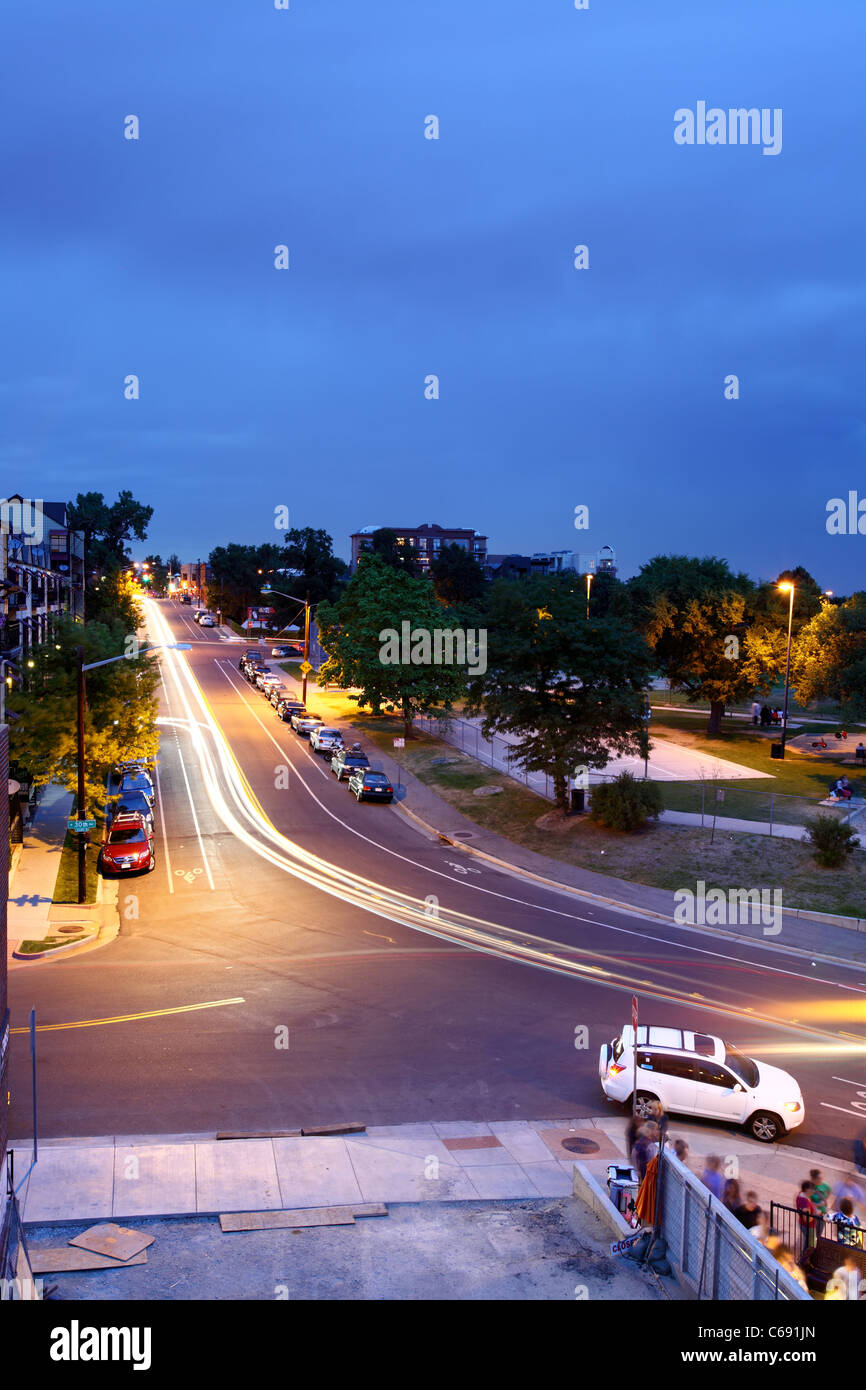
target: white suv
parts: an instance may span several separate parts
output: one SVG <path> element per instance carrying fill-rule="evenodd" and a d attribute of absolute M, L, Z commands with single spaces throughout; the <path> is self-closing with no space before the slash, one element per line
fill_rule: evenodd
<path fill-rule="evenodd" d="M 763 1062 L 753 1060 L 716 1036 L 651 1025 L 637 1027 L 636 1115 L 649 1117 L 653 1100 L 660 1100 L 666 1111 L 725 1121 L 745 1126 L 754 1139 L 770 1143 L 802 1124 L 806 1115 L 799 1085 L 787 1072 Z M 602 1045 L 599 1062 L 600 1080 L 606 1097 L 623 1103 L 631 1101 L 634 1083 L 634 1035 L 630 1023 L 612 1043 Z"/>

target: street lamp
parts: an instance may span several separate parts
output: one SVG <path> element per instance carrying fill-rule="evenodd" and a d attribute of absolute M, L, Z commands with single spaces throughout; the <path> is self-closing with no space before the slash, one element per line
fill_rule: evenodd
<path fill-rule="evenodd" d="M 781 741 L 779 756 L 784 760 L 785 752 L 787 727 L 789 692 L 790 661 L 792 633 L 793 607 L 795 585 L 789 581 L 785 581 L 778 584 L 779 591 L 789 593 L 789 606 L 784 698 Z"/>
<path fill-rule="evenodd" d="M 12 683 L 12 676 L 6 674 L 6 668 L 9 668 L 16 673 L 20 678 L 20 667 L 9 659 L 4 657 L 0 662 L 0 697 L 0 726 L 6 722 L 6 715 L 5 704 L 7 687 L 11 689 Z"/>
<path fill-rule="evenodd" d="M 591 584 L 594 576 L 591 572 L 587 572 L 586 577 L 586 617 L 589 621 L 590 611 L 590 596 Z"/>
<path fill-rule="evenodd" d="M 77 646 L 77 745 L 78 767 L 77 806 L 77 821 L 86 821 L 84 715 L 86 696 L 85 676 L 87 671 L 131 658 L 127 652 L 118 656 L 84 664 L 83 646 Z M 86 848 L 89 841 L 89 830 L 78 831 L 78 904 L 86 902 Z M 192 644 L 180 643 L 147 644 L 149 650 L 161 649 L 190 650 Z"/>
<path fill-rule="evenodd" d="M 303 604 L 305 612 L 304 659 L 304 668 L 309 666 L 310 632 L 310 610 L 309 589 L 304 600 L 283 591 L 276 590 L 273 586 L 266 584 L 261 587 L 262 594 L 278 594 L 295 602 Z M 302 702 L 306 705 L 307 670 L 302 667 Z"/>

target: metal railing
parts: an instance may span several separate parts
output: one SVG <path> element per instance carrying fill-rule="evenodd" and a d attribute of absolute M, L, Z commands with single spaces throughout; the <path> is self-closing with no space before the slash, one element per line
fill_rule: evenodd
<path fill-rule="evenodd" d="M 765 1301 L 810 1301 L 810 1295 L 779 1264 L 774 1257 L 704 1186 L 666 1147 L 660 1157 L 659 1227 L 667 1247 L 667 1258 L 675 1268 L 682 1283 L 699 1299 Z"/>
<path fill-rule="evenodd" d="M 800 1256 L 807 1245 L 814 1245 L 819 1237 L 838 1243 L 841 1253 L 845 1248 L 864 1249 L 864 1230 L 858 1226 L 844 1224 L 816 1214 L 802 1213 L 795 1208 L 771 1201 L 770 1218 L 771 1229 L 780 1237 L 781 1241 Z"/>

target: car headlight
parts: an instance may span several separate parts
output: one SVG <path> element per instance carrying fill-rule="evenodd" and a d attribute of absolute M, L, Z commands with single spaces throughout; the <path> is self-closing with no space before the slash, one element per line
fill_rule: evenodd
<path fill-rule="evenodd" d="M 784 1107 L 787 1111 L 795 1113 L 801 1109 L 801 1103 L 797 1101 L 784 1102 Z"/>

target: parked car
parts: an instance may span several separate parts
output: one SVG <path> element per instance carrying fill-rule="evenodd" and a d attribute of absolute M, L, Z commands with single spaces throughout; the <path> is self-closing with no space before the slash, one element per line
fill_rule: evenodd
<path fill-rule="evenodd" d="M 341 732 L 337 729 L 321 726 L 311 731 L 310 738 L 310 744 L 314 751 L 320 754 L 330 756 L 343 746 L 343 740 Z"/>
<path fill-rule="evenodd" d="M 300 736 L 308 738 L 313 729 L 322 725 L 324 721 L 319 717 L 306 712 L 302 714 L 298 713 L 291 717 L 291 725 Z"/>
<path fill-rule="evenodd" d="M 394 794 L 392 784 L 385 773 L 359 769 L 352 773 L 349 779 L 349 790 L 353 792 L 359 802 L 363 799 L 379 800 L 391 802 Z"/>
<path fill-rule="evenodd" d="M 200 608 L 196 608 L 192 615 L 194 621 L 198 623 L 204 611 Z"/>
<path fill-rule="evenodd" d="M 270 673 L 262 678 L 260 684 L 262 690 L 269 694 L 272 689 L 279 687 L 288 693 L 288 688 L 281 675 L 274 673 Z"/>
<path fill-rule="evenodd" d="M 149 871 L 155 867 L 153 838 L 141 816 L 136 814 L 118 815 L 111 822 L 100 856 L 102 872 L 109 871 L 119 873 Z"/>
<path fill-rule="evenodd" d="M 154 831 L 154 813 L 153 806 L 143 791 L 127 790 L 113 806 L 111 813 L 112 822 L 120 815 L 138 814 L 144 820 L 151 835 Z"/>
<path fill-rule="evenodd" d="M 155 798 L 154 786 L 149 774 L 140 769 L 135 771 L 126 771 L 122 777 L 119 790 L 121 797 L 130 792 L 141 792 L 147 799 L 152 808 Z"/>
<path fill-rule="evenodd" d="M 256 671 L 254 682 L 258 689 L 262 689 L 265 682 L 269 677 L 278 678 L 269 666 Z"/>
<path fill-rule="evenodd" d="M 283 684 L 275 684 L 270 687 L 267 692 L 270 704 L 276 709 L 282 701 L 286 699 L 289 693 L 287 687 Z"/>
<path fill-rule="evenodd" d="M 270 654 L 272 658 L 277 658 L 284 659 L 292 657 L 296 654 L 293 648 L 287 645 L 278 645 L 271 648 Z"/>
<path fill-rule="evenodd" d="M 214 616 L 209 613 L 203 613 L 199 619 L 199 623 L 200 627 L 214 627 L 216 624 Z"/>
<path fill-rule="evenodd" d="M 350 749 L 340 748 L 331 759 L 331 769 L 339 781 L 351 776 L 356 771 L 369 769 L 369 760 L 358 745 L 354 744 Z"/>
<path fill-rule="evenodd" d="M 261 652 L 257 649 L 246 649 L 243 655 L 242 659 L 257 662 L 261 660 Z"/>
<path fill-rule="evenodd" d="M 618 1037 L 600 1047 L 599 1072 L 602 1088 L 608 1098 L 629 1104 L 635 1089 L 635 1114 L 649 1117 L 653 1100 L 659 1099 L 667 1112 L 722 1120 L 744 1126 L 753 1138 L 771 1144 L 802 1124 L 805 1117 L 803 1098 L 797 1080 L 781 1069 L 751 1058 L 718 1037 L 679 1029 L 649 1025 L 637 1028 L 637 1056 L 636 1087 L 633 1082 L 634 1052 L 634 1031 L 629 1023 Z"/>
<path fill-rule="evenodd" d="M 247 679 L 251 684 L 255 684 L 258 676 L 267 673 L 267 668 L 262 665 L 251 663 L 248 666 L 245 674 Z"/>
<path fill-rule="evenodd" d="M 280 700 L 276 707 L 276 711 L 279 717 L 285 722 L 290 722 L 293 715 L 307 712 L 302 702 L 290 698 Z"/>

